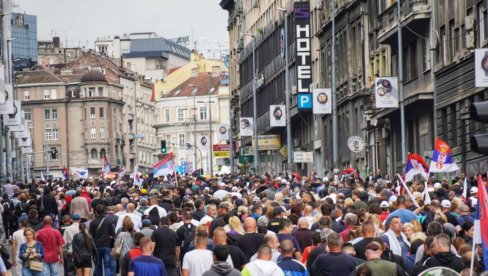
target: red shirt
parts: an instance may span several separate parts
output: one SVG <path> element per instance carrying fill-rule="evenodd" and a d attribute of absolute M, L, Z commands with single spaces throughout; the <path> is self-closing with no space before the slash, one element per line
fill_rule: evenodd
<path fill-rule="evenodd" d="M 347 234 L 352 230 L 353 226 L 347 226 L 345 230 L 343 230 L 340 234 L 344 242 L 348 242 L 350 240 L 347 238 Z"/>
<path fill-rule="evenodd" d="M 45 254 L 44 261 L 48 263 L 53 263 L 59 261 L 58 252 L 58 247 L 64 244 L 64 240 L 60 232 L 49 225 L 46 225 L 41 229 L 37 232 L 36 237 L 37 240 L 42 243 L 44 250 Z"/>

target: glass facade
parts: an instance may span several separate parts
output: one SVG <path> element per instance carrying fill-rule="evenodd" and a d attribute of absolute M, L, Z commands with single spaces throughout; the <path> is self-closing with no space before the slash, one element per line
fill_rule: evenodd
<path fill-rule="evenodd" d="M 15 70 L 20 70 L 26 67 L 30 67 L 36 64 L 38 60 L 37 49 L 37 16 L 17 13 L 13 13 L 12 16 L 12 56 L 14 63 Z"/>

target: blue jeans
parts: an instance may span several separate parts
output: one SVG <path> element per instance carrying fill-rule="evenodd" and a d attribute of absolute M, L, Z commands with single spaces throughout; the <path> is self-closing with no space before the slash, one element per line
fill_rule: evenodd
<path fill-rule="evenodd" d="M 31 270 L 27 267 L 22 267 L 22 276 L 42 276 L 43 274 L 43 272 L 35 271 Z"/>
<path fill-rule="evenodd" d="M 115 275 L 115 271 L 116 263 L 115 259 L 110 255 L 111 249 L 107 247 L 103 247 L 101 248 L 96 248 L 98 254 L 97 259 L 95 263 L 95 267 L 94 276 L 103 276 L 103 272 L 105 272 L 105 276 L 114 275 Z"/>
<path fill-rule="evenodd" d="M 57 276 L 58 274 L 58 262 L 51 263 L 43 262 L 43 266 L 44 270 L 43 272 L 43 276 Z"/>

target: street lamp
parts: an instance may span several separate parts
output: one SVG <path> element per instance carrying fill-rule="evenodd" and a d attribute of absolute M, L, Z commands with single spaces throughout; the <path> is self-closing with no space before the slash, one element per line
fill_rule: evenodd
<path fill-rule="evenodd" d="M 288 52 L 288 11 L 284 8 L 278 8 L 276 9 L 285 14 L 284 29 L 284 40 L 285 46 L 284 44 L 285 60 L 285 92 L 286 118 L 287 124 L 286 122 L 287 142 L 287 169 L 291 169 L 293 163 L 292 146 L 291 120 L 290 111 L 290 103 L 289 72 L 289 66 L 288 61 L 289 63 Z"/>
<path fill-rule="evenodd" d="M 194 145 L 196 145 L 196 138 L 197 134 L 196 129 L 196 94 L 198 90 L 199 89 L 192 84 L 189 84 L 189 86 L 193 88 L 192 93 L 194 102 L 193 111 L 193 122 L 194 130 L 193 128 L 194 141 Z M 195 149 L 194 154 L 194 164 L 196 170 L 197 168 L 197 154 Z"/>
<path fill-rule="evenodd" d="M 253 72 L 252 84 L 253 92 L 253 117 L 254 125 L 253 123 L 254 140 L 255 144 L 254 151 L 254 161 L 255 171 L 256 175 L 259 175 L 259 157 L 258 144 L 257 121 L 257 101 L 256 96 L 257 98 L 256 87 L 256 57 L 255 53 L 256 45 L 256 36 L 254 35 L 245 33 L 245 35 L 247 35 L 253 38 L 252 52 L 253 58 L 252 62 Z"/>
<path fill-rule="evenodd" d="M 212 133 L 212 129 L 211 112 L 211 108 L 210 104 L 214 103 L 214 101 L 209 100 L 207 101 L 197 101 L 197 103 L 201 103 L 206 104 L 208 103 L 209 123 L 209 132 L 210 146 L 208 162 L 209 164 L 209 174 L 212 175 L 213 175 L 213 152 Z M 214 90 L 213 87 L 210 91 L 215 91 Z M 209 93 L 209 99 L 210 97 L 210 92 Z"/>

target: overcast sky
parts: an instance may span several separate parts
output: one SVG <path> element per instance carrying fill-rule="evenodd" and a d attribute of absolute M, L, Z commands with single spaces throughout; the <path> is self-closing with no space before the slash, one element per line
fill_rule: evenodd
<path fill-rule="evenodd" d="M 63 44 L 67 40 L 69 46 L 87 45 L 92 48 L 97 37 L 120 35 L 133 32 L 155 32 L 159 35 L 168 38 L 183 36 L 192 36 L 203 45 L 202 40 L 222 42 L 228 40 L 227 31 L 227 12 L 219 6 L 220 0 L 15 0 L 14 11 L 37 15 L 38 29 L 38 40 L 48 40 L 55 35 L 59 36 Z"/>

